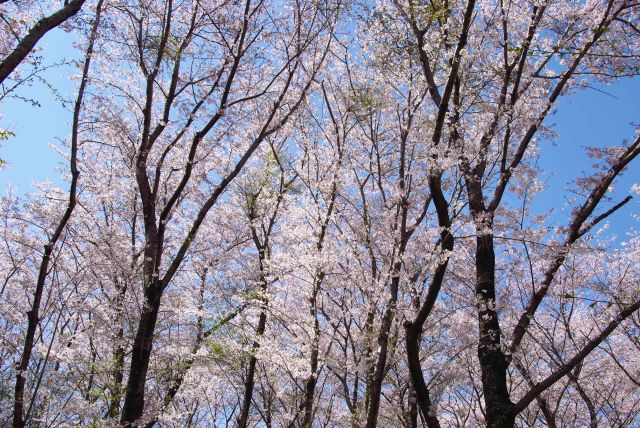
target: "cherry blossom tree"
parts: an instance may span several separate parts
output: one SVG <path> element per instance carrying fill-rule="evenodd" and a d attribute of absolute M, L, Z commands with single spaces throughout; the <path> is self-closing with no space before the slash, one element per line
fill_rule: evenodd
<path fill-rule="evenodd" d="M 615 189 L 623 175 L 634 177 L 640 146 L 638 130 L 626 141 L 608 141 L 583 151 L 592 168 L 556 193 L 566 195 L 565 210 L 541 211 L 539 203 L 549 186 L 543 160 L 555 153 L 544 145 L 555 138 L 551 121 L 560 100 L 584 89 L 638 75 L 640 5 L 629 1 L 383 0 L 378 2 L 215 0 L 159 1 L 103 0 L 86 5 L 72 27 L 82 51 L 70 137 L 58 148 L 63 160 L 60 172 L 69 189 L 39 182 L 34 193 L 22 195 L 8 188 L 0 206 L 0 423 L 9 426 L 120 426 L 445 427 L 636 426 L 640 420 L 640 262 L 640 238 L 634 228 L 616 237 L 607 226 L 638 205 L 633 196 L 640 188 Z M 18 30 L 32 38 L 29 23 L 49 18 L 31 14 Z M 1 3 L 16 13 L 21 2 Z"/>

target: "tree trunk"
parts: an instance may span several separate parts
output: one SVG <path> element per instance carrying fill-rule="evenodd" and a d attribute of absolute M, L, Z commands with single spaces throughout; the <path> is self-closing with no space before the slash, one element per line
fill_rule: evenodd
<path fill-rule="evenodd" d="M 407 357 L 410 375 L 412 382 L 412 390 L 415 394 L 416 402 L 420 407 L 423 417 L 427 424 L 427 428 L 440 428 L 440 425 L 433 411 L 429 391 L 424 381 L 419 355 L 420 349 L 420 344 L 422 325 L 417 325 L 414 323 L 406 323 L 405 326 L 406 337 Z"/>
<path fill-rule="evenodd" d="M 395 316 L 396 307 L 400 277 L 401 260 L 393 267 L 396 273 L 392 279 L 390 300 L 383 317 L 380 331 L 377 342 L 379 349 L 378 356 L 376 362 L 370 390 L 370 400 L 368 409 L 366 427 L 369 428 L 376 428 L 379 410 L 382 385 L 385 375 L 389 338 L 390 332 Z"/>
<path fill-rule="evenodd" d="M 108 412 L 109 419 L 117 419 L 119 414 L 120 403 L 122 390 L 123 374 L 125 351 L 123 346 L 119 343 L 114 353 L 114 367 L 112 375 L 113 377 L 114 385 L 111 392 L 111 397 Z M 123 338 L 124 329 L 121 327 L 118 332 L 117 339 L 120 343 Z"/>
<path fill-rule="evenodd" d="M 515 423 L 515 417 L 514 406 L 510 399 L 507 384 L 507 372 L 508 364 L 501 347 L 501 333 L 496 308 L 495 269 L 495 257 L 492 234 L 486 234 L 481 231 L 477 238 L 476 259 L 476 295 L 478 299 L 479 340 L 478 353 L 481 368 L 483 389 L 486 411 L 486 420 L 488 428 L 512 428 Z"/>
<path fill-rule="evenodd" d="M 131 427 L 136 426 L 137 421 L 142 417 L 144 409 L 144 398 L 146 379 L 153 343 L 153 337 L 157 320 L 163 288 L 162 284 L 159 280 L 155 280 L 145 291 L 144 296 L 144 305 L 138 327 L 137 333 L 133 344 L 130 370 L 124 403 L 122 411 L 121 422 L 122 426 Z"/>
<path fill-rule="evenodd" d="M 320 331 L 317 313 L 317 296 L 319 289 L 319 282 L 323 281 L 320 279 L 310 300 L 311 306 L 310 312 L 314 320 L 314 334 L 310 358 L 310 370 L 311 372 L 306 382 L 305 387 L 304 416 L 302 427 L 305 428 L 309 428 L 312 426 L 313 418 L 313 406 L 318 373 L 317 374 L 319 351 L 319 341 Z M 323 278 L 324 274 L 321 274 L 321 278 Z"/>
<path fill-rule="evenodd" d="M 114 384 L 111 391 L 111 395 L 108 412 L 109 418 L 116 420 L 119 416 L 121 397 L 122 399 L 122 385 L 124 377 L 123 373 L 125 358 L 125 349 L 123 344 L 124 338 L 124 302 L 127 286 L 126 284 L 119 284 L 116 282 L 118 293 L 115 299 L 116 318 L 116 322 L 119 327 L 115 337 L 116 343 L 116 348 L 113 355 L 114 363 L 112 375 Z"/>
<path fill-rule="evenodd" d="M 247 375 L 245 383 L 245 388 L 243 402 L 238 422 L 238 428 L 247 428 L 248 417 L 252 399 L 255 381 L 255 374 L 257 361 L 256 354 L 260 346 L 259 341 L 254 341 L 252 348 Z M 256 333 L 257 333 L 257 337 L 261 337 L 264 333 L 266 325 L 267 314 L 263 309 L 260 314 L 258 326 Z"/>
<path fill-rule="evenodd" d="M 410 383 L 408 394 L 408 428 L 418 428 L 418 409 L 416 392 L 414 387 Z"/>

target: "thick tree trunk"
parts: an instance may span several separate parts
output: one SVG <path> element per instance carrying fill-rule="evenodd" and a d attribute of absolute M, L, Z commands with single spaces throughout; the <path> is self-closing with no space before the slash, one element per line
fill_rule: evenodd
<path fill-rule="evenodd" d="M 418 428 L 418 408 L 416 392 L 414 387 L 410 383 L 408 394 L 408 425 L 407 423 L 408 428 Z"/>
<path fill-rule="evenodd" d="M 515 415 L 514 406 L 510 399 L 507 384 L 507 372 L 508 364 L 501 347 L 501 333 L 496 308 L 495 269 L 495 257 L 492 234 L 484 234 L 481 230 L 477 239 L 476 258 L 476 295 L 478 299 L 479 340 L 478 353 L 481 368 L 483 389 L 486 411 L 486 420 L 488 428 L 512 428 L 515 423 Z"/>
<path fill-rule="evenodd" d="M 369 406 L 371 394 L 371 388 L 373 381 L 373 377 L 375 369 L 375 362 L 373 358 L 373 349 L 368 344 L 364 353 L 364 360 L 366 364 L 366 370 L 364 379 L 365 389 L 362 411 L 357 412 L 360 414 L 365 414 Z M 369 332 L 373 331 L 373 323 L 375 319 L 375 308 L 371 308 L 368 314 L 364 331 Z"/>
<path fill-rule="evenodd" d="M 311 428 L 313 421 L 313 408 L 315 392 L 317 381 L 318 352 L 317 346 L 312 349 L 311 362 L 310 367 L 312 372 L 307 381 L 305 387 L 304 416 L 302 427 L 305 428 Z"/>
<path fill-rule="evenodd" d="M 133 344 L 130 370 L 124 403 L 122 411 L 121 422 L 123 426 L 131 427 L 136 426 L 137 421 L 142 417 L 144 409 L 144 398 L 146 379 L 153 343 L 153 338 L 157 320 L 163 288 L 160 281 L 156 280 L 145 290 L 144 297 L 144 305 L 138 327 L 137 333 Z"/>
<path fill-rule="evenodd" d="M 119 343 L 114 353 L 114 366 L 112 375 L 114 384 L 112 389 L 108 412 L 109 419 L 117 419 L 119 415 L 120 404 L 122 389 L 123 375 L 125 351 L 123 346 Z M 123 337 L 124 329 L 120 327 L 116 340 L 121 341 Z"/>
<path fill-rule="evenodd" d="M 422 325 L 417 325 L 414 323 L 407 323 L 405 326 L 406 337 L 407 357 L 410 375 L 412 381 L 413 391 L 415 390 L 416 402 L 419 406 L 424 419 L 428 428 L 440 428 L 440 425 L 433 411 L 432 404 L 429 391 L 424 381 L 419 354 Z"/>

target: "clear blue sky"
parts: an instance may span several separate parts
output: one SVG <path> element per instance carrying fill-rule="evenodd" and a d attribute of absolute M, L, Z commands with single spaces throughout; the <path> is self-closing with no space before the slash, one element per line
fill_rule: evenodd
<path fill-rule="evenodd" d="M 43 83 L 36 81 L 30 87 L 22 86 L 16 92 L 22 97 L 37 100 L 42 106 L 35 107 L 28 103 L 14 98 L 3 101 L 0 105 L 0 128 L 7 129 L 15 133 L 15 137 L 0 143 L 0 158 L 6 161 L 6 165 L 0 172 L 0 189 L 3 193 L 9 183 L 21 193 L 32 191 L 31 184 L 36 181 L 49 180 L 59 183 L 59 175 L 54 171 L 61 159 L 49 144 L 60 146 L 59 139 L 69 137 L 72 117 L 70 108 L 65 109 L 52 91 Z M 73 59 L 77 53 L 72 47 L 73 37 L 58 28 L 49 32 L 38 44 L 46 55 L 45 64 L 51 64 Z M 62 96 L 69 100 L 73 100 L 75 84 L 69 77 L 78 74 L 78 68 L 68 65 L 50 70 L 43 75 L 49 83 Z"/>
<path fill-rule="evenodd" d="M 554 221 L 565 223 L 569 213 L 563 210 L 566 198 L 571 196 L 566 190 L 568 184 L 577 177 L 591 171 L 591 161 L 585 156 L 584 147 L 618 144 L 623 140 L 632 138 L 634 134 L 633 122 L 640 123 L 640 77 L 597 88 L 608 93 L 591 89 L 582 91 L 576 95 L 562 100 L 558 106 L 557 114 L 546 123 L 554 123 L 558 137 L 555 141 L 543 141 L 541 165 L 546 176 L 540 178 L 548 182 L 549 188 L 538 197 L 535 203 L 538 211 L 555 209 Z M 46 86 L 39 82 L 30 87 L 21 89 L 20 96 L 37 99 L 42 107 L 35 107 L 22 101 L 11 99 L 0 104 L 0 110 L 3 116 L 0 127 L 12 130 L 17 135 L 0 146 L 0 157 L 6 161 L 6 167 L 0 173 L 0 188 L 3 192 L 10 183 L 20 193 L 30 192 L 33 181 L 50 180 L 61 184 L 55 169 L 61 158 L 50 148 L 50 144 L 59 145 L 59 138 L 68 138 L 71 119 L 71 112 L 63 108 Z M 46 62 L 50 63 L 72 58 L 76 52 L 70 48 L 72 37 L 58 29 L 51 32 L 42 40 L 40 46 L 45 48 Z M 71 100 L 74 96 L 74 82 L 70 81 L 69 76 L 78 72 L 75 68 L 68 66 L 58 68 L 46 74 L 47 80 L 65 97 Z M 636 225 L 631 214 L 640 214 L 640 197 L 635 197 L 633 201 L 615 215 L 611 230 L 614 233 L 623 233 Z M 616 201 L 627 195 L 632 184 L 640 182 L 640 159 L 636 161 L 623 177 L 617 181 L 614 196 Z"/>

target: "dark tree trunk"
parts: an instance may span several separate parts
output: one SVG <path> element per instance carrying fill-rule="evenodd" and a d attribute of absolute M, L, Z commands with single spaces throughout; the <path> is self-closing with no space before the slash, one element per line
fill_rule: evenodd
<path fill-rule="evenodd" d="M 246 428 L 247 426 L 249 412 L 251 404 L 255 382 L 255 374 L 257 361 L 256 354 L 260 346 L 258 341 L 254 341 L 253 345 L 247 373 L 247 377 L 245 383 L 245 388 L 243 402 L 238 422 L 238 428 Z M 256 333 L 259 338 L 264 334 L 266 324 L 267 315 L 264 309 L 260 314 L 258 326 Z"/>
<path fill-rule="evenodd" d="M 418 428 L 418 409 L 417 398 L 416 393 L 414 388 L 410 383 L 408 394 L 408 428 Z"/>
<path fill-rule="evenodd" d="M 317 312 L 317 296 L 319 289 L 319 285 L 325 275 L 321 274 L 319 281 L 316 286 L 313 294 L 310 300 L 311 307 L 310 311 L 312 316 L 314 319 L 314 334 L 310 358 L 310 367 L 311 373 L 305 384 L 304 415 L 302 426 L 304 428 L 309 428 L 312 426 L 313 418 L 313 407 L 318 374 L 319 340 L 320 330 Z"/>
<path fill-rule="evenodd" d="M 113 377 L 114 385 L 111 392 L 111 397 L 108 412 L 109 419 L 117 419 L 119 415 L 120 402 L 121 398 L 123 377 L 124 360 L 125 352 L 124 347 L 119 343 L 114 353 L 114 362 Z M 123 337 L 124 329 L 120 328 L 117 336 L 117 340 L 121 341 Z"/>
<path fill-rule="evenodd" d="M 129 427 L 135 426 L 137 421 L 142 417 L 144 409 L 144 396 L 146 379 L 153 343 L 153 337 L 157 320 L 163 288 L 162 284 L 159 280 L 155 280 L 145 291 L 144 296 L 144 305 L 138 327 L 137 333 L 133 344 L 130 370 L 122 413 L 121 420 L 121 425 Z"/>
<path fill-rule="evenodd" d="M 386 372 L 386 366 L 390 333 L 395 315 L 399 281 L 399 276 L 392 278 L 391 299 L 383 317 L 381 328 L 377 341 L 379 349 L 369 393 L 370 398 L 367 416 L 366 428 L 376 428 L 379 410 L 382 385 Z"/>
<path fill-rule="evenodd" d="M 124 301 L 127 285 L 117 283 L 118 293 L 115 300 L 116 312 L 116 322 L 119 326 L 115 337 L 116 343 L 116 348 L 114 352 L 114 365 L 112 374 L 114 384 L 111 391 L 111 395 L 108 412 L 109 419 L 117 419 L 119 415 L 121 398 L 122 398 L 122 385 L 124 377 L 123 373 L 125 360 L 125 350 L 123 342 L 124 338 Z"/>
<path fill-rule="evenodd" d="M 476 294 L 479 305 L 478 309 L 479 333 L 478 355 L 481 368 L 483 389 L 486 411 L 486 418 L 487 426 L 491 428 L 512 428 L 515 423 L 515 415 L 514 406 L 510 399 L 507 384 L 507 373 L 508 363 L 501 348 L 501 332 L 495 305 L 496 301 L 495 276 L 495 257 L 492 234 L 485 234 L 481 230 L 477 239 L 476 258 Z"/>
<path fill-rule="evenodd" d="M 422 326 L 411 323 L 405 324 L 407 354 L 407 358 L 412 385 L 415 392 L 416 402 L 419 406 L 424 419 L 428 428 L 440 428 L 440 425 L 433 411 L 429 391 L 425 383 L 419 356 L 421 333 Z"/>

